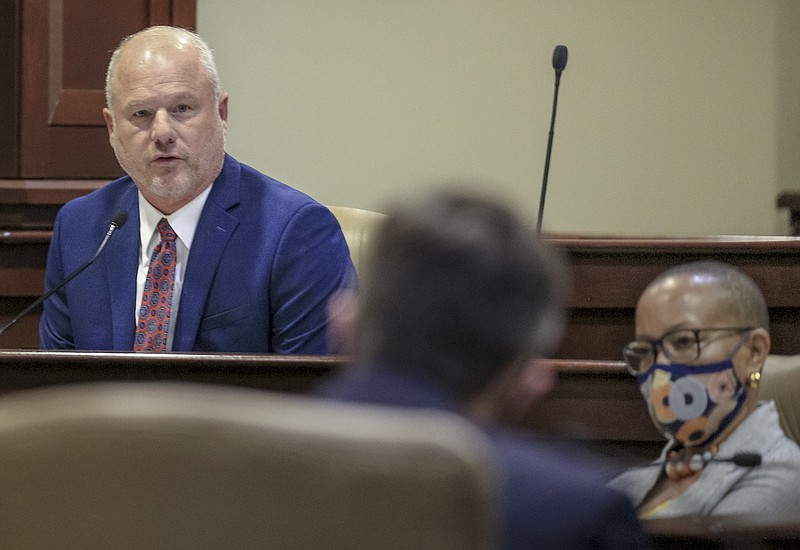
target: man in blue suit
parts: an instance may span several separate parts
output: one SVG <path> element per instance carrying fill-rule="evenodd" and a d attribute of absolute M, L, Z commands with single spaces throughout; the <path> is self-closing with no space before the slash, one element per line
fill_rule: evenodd
<path fill-rule="evenodd" d="M 65 205 L 57 217 L 47 262 L 46 287 L 51 289 L 93 255 L 117 211 L 125 211 L 128 217 L 93 264 L 45 302 L 40 327 L 40 347 L 103 350 L 133 350 L 138 323 L 144 325 L 152 259 L 161 248 L 162 234 L 156 229 L 164 219 L 175 236 L 172 278 L 167 286 L 171 297 L 164 330 L 165 351 L 197 351 L 323 354 L 329 352 L 325 333 L 327 301 L 338 290 L 355 286 L 355 273 L 340 226 L 328 209 L 303 194 L 240 163 L 224 152 L 229 97 L 222 93 L 211 50 L 195 33 L 172 27 L 150 27 L 124 40 L 112 56 L 107 73 L 105 119 L 116 158 L 128 175 Z"/>
<path fill-rule="evenodd" d="M 605 487 L 599 470 L 545 443 L 501 428 L 496 421 L 498 410 L 508 410 L 514 403 L 503 403 L 503 397 L 522 391 L 534 398 L 549 391 L 555 373 L 533 360 L 552 350 L 562 330 L 563 263 L 538 241 L 533 229 L 493 202 L 447 192 L 392 211 L 373 242 L 357 302 L 355 296 L 342 293 L 332 303 L 331 333 L 353 353 L 354 365 L 326 380 L 316 393 L 329 398 L 405 407 L 443 409 L 460 413 L 483 427 L 496 448 L 504 478 L 499 490 L 503 504 L 504 548 L 522 549 L 639 548 L 647 544 L 630 502 L 620 493 Z"/>

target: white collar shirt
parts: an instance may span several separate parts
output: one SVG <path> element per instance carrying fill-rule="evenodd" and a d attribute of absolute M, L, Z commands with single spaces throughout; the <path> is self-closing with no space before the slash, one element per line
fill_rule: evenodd
<path fill-rule="evenodd" d="M 152 253 L 160 241 L 157 225 L 162 218 L 166 218 L 177 236 L 175 242 L 177 259 L 174 274 L 174 282 L 171 312 L 171 321 L 167 337 L 167 352 L 172 350 L 173 341 L 185 271 L 196 229 L 204 206 L 213 184 L 207 187 L 200 195 L 172 214 L 166 216 L 148 202 L 139 191 L 138 195 L 140 230 L 140 256 L 138 264 L 136 285 L 135 320 L 138 325 L 139 313 L 146 279 Z"/>

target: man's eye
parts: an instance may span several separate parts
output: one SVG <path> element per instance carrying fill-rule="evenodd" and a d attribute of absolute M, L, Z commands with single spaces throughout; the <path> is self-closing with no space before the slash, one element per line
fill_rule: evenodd
<path fill-rule="evenodd" d="M 133 113 L 133 117 L 136 118 L 143 118 L 148 116 L 149 112 L 145 110 L 138 110 Z"/>
<path fill-rule="evenodd" d="M 190 109 L 191 108 L 187 105 L 183 104 L 176 106 L 176 112 L 183 113 L 188 112 Z"/>

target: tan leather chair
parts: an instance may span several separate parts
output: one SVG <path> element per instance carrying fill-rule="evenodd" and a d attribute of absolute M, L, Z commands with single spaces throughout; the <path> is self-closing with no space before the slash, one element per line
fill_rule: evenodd
<path fill-rule="evenodd" d="M 41 549 L 45 548 L 294 549 L 485 549 L 494 542 L 492 456 L 482 435 L 464 420 L 448 414 L 330 403 L 309 398 L 238 388 L 177 383 L 96 383 L 33 390 L 0 397 L 0 548 Z"/>
<path fill-rule="evenodd" d="M 774 400 L 780 416 L 782 426 L 786 435 L 800 443 L 800 355 L 790 356 L 770 355 L 763 368 L 759 389 L 760 398 L 766 400 Z"/>
<path fill-rule="evenodd" d="M 384 214 L 372 211 L 349 207 L 337 206 L 330 206 L 329 209 L 337 219 L 341 227 L 350 251 L 350 255 L 359 277 L 363 277 L 365 264 L 364 256 L 376 228 L 386 217 Z"/>

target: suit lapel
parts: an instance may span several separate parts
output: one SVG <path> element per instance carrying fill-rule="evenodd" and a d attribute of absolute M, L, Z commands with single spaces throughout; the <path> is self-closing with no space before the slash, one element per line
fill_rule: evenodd
<path fill-rule="evenodd" d="M 117 230 L 118 234 L 111 238 L 116 242 L 110 243 L 106 252 L 106 269 L 112 316 L 112 328 L 113 348 L 117 350 L 131 350 L 135 331 L 135 312 L 136 280 L 139 252 L 139 229 L 138 194 L 135 186 L 131 185 L 130 189 L 120 199 L 118 207 L 127 211 L 128 217 L 125 225 Z"/>
<path fill-rule="evenodd" d="M 240 201 L 240 165 L 227 154 L 222 172 L 215 182 L 202 211 L 195 234 L 185 272 L 173 343 L 173 351 L 191 351 L 194 346 L 206 303 L 218 266 L 234 230 L 239 224 L 239 219 L 228 211 Z"/>

